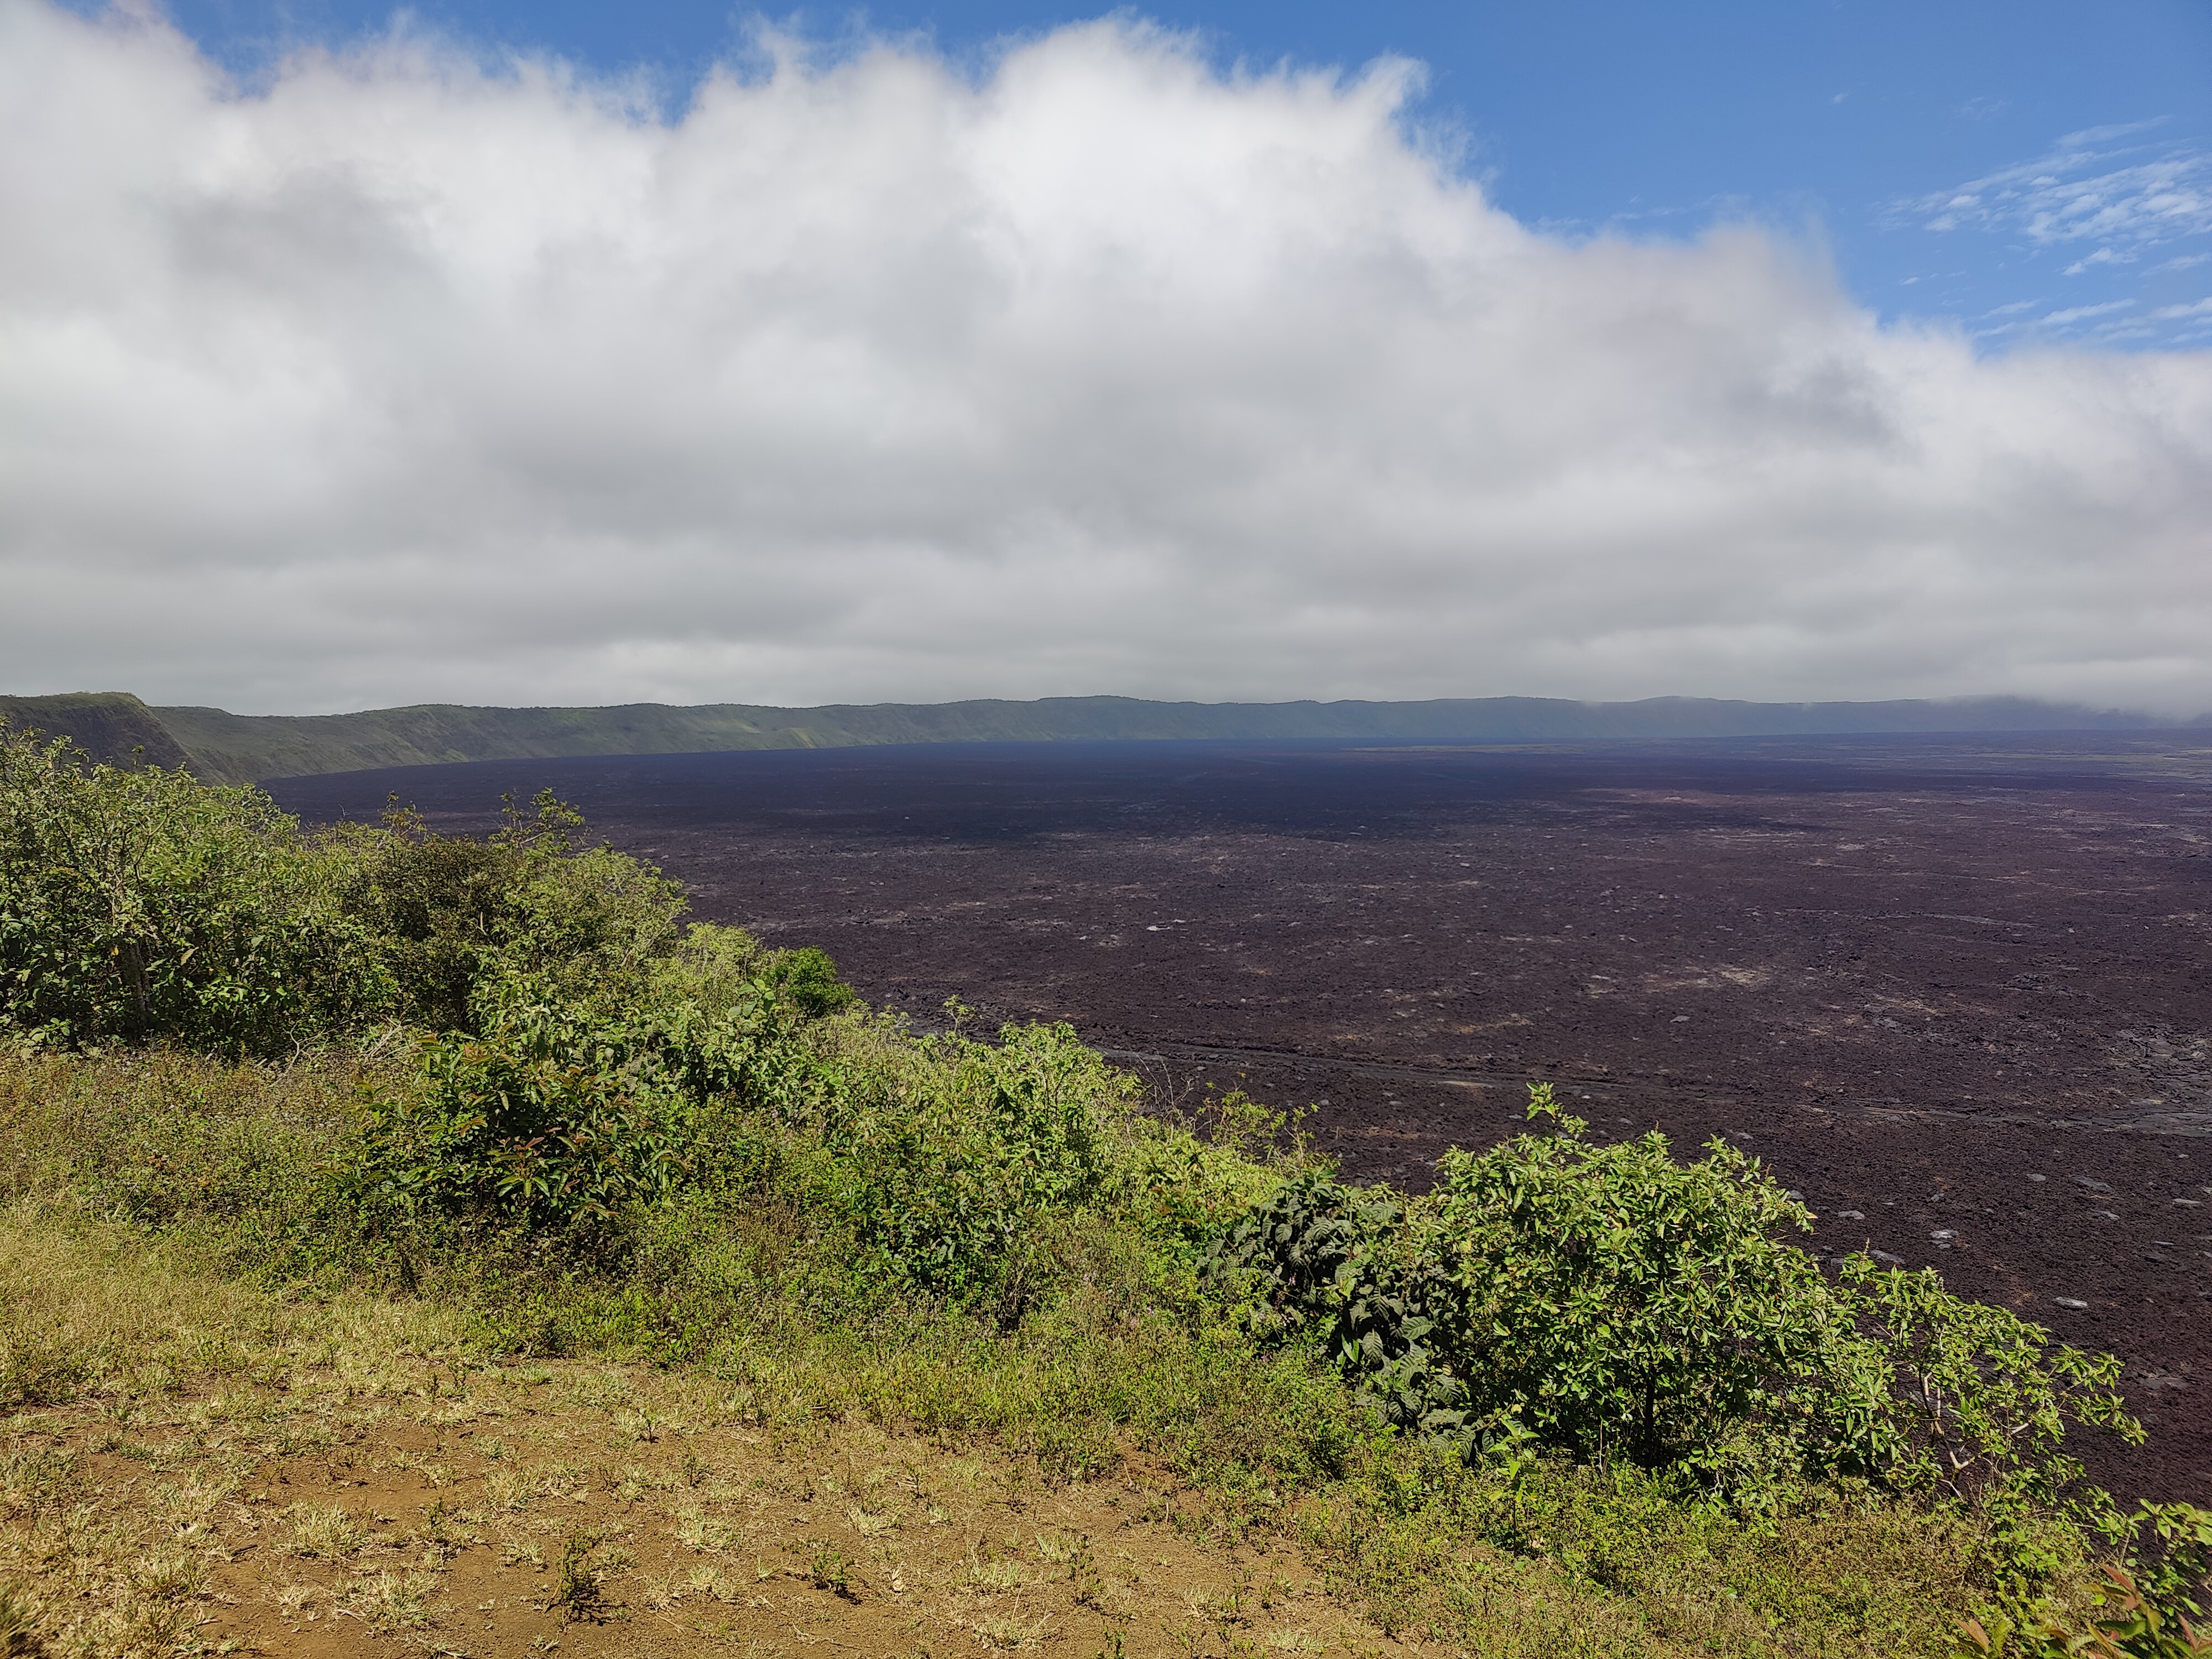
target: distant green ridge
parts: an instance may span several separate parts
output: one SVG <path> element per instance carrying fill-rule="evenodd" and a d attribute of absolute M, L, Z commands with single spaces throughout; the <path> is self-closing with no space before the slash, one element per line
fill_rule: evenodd
<path fill-rule="evenodd" d="M 592 708 L 502 708 L 434 704 L 332 715 L 240 715 L 206 707 L 149 707 L 127 693 L 0 698 L 0 718 L 72 738 L 100 758 L 124 759 L 138 748 L 148 763 L 187 765 L 208 781 L 242 782 L 285 776 L 477 760 L 984 741 L 1139 740 L 1334 741 L 1357 744 L 1500 744 L 1832 734 L 2152 728 L 2160 723 L 2142 714 L 2009 697 L 1778 704 L 1669 696 L 1616 704 L 1518 697 L 1393 702 L 1249 703 L 1167 702 L 1112 696 L 786 708 L 731 704 L 680 707 L 647 703 Z"/>

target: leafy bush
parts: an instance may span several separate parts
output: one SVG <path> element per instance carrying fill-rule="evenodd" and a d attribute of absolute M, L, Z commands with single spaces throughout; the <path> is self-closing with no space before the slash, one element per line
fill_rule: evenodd
<path fill-rule="evenodd" d="M 538 981 L 557 996 L 618 1013 L 643 995 L 654 964 L 677 948 L 685 901 L 678 886 L 647 865 L 610 848 L 579 848 L 574 842 L 583 819 L 546 790 L 526 814 L 507 796 L 503 826 L 486 839 L 430 832 L 418 815 L 393 806 L 379 829 L 343 825 L 326 842 L 344 909 L 375 943 L 379 960 L 397 989 L 399 1013 L 411 1024 L 440 1030 L 471 1030 L 477 1001 L 485 985 L 510 976 Z"/>
<path fill-rule="evenodd" d="M 1538 1087 L 1531 1115 L 1554 1118 L 1559 1133 L 1519 1138 L 1481 1156 L 1452 1152 L 1439 1163 L 1439 1190 L 1416 1221 L 1419 1248 L 1441 1284 L 1431 1297 L 1447 1335 L 1443 1345 L 1478 1415 L 1515 1419 L 1541 1441 L 1584 1462 L 1619 1459 L 1648 1469 L 1711 1462 L 1747 1424 L 1771 1418 L 1791 1379 L 1828 1346 L 1835 1319 L 1813 1258 L 1773 1237 L 1781 1228 L 1805 1229 L 1808 1217 L 1739 1152 L 1717 1142 L 1698 1164 L 1678 1165 L 1660 1134 L 1609 1146 L 1590 1144 L 1579 1121 L 1558 1118 L 1547 1089 Z"/>
<path fill-rule="evenodd" d="M 681 1176 L 685 1116 L 691 1103 L 653 1036 L 550 1000 L 527 981 L 500 985 L 480 1020 L 484 1035 L 424 1038 L 408 1086 L 366 1102 L 366 1124 L 351 1174 L 360 1200 L 411 1224 L 427 1211 L 477 1215 L 500 1212 L 524 1227 L 562 1224 L 580 1218 L 610 1219 L 623 1206 L 672 1193 Z"/>
<path fill-rule="evenodd" d="M 2189 1503 L 2144 1504 L 2120 1523 L 2124 1546 L 2124 1560 L 2144 1594 L 2171 1610 L 2170 1615 L 2191 1615 L 2201 1620 L 2207 1617 L 2206 1601 L 2212 1599 L 2212 1512 Z"/>
<path fill-rule="evenodd" d="M 1397 1429 L 1451 1439 L 1469 1450 L 1490 1453 L 1525 1437 L 1514 1419 L 1500 1415 L 1471 1426 L 1468 1389 L 1440 1352 L 1430 1299 L 1439 1289 L 1433 1263 L 1409 1255 L 1405 1204 L 1387 1188 L 1356 1189 L 1339 1184 L 1324 1167 L 1302 1170 L 1219 1236 L 1206 1262 L 1207 1275 L 1217 1286 L 1243 1294 L 1243 1322 L 1264 1341 L 1304 1338 L 1315 1344 L 1356 1384 L 1357 1398 Z"/>
<path fill-rule="evenodd" d="M 1967 1301 L 1948 1291 L 1934 1270 L 1883 1269 L 1863 1254 L 1845 1259 L 1831 1291 L 1851 1332 L 1798 1387 L 1798 1399 L 1818 1467 L 1876 1474 L 1893 1486 L 1959 1498 L 1973 1493 L 2013 1504 L 2052 1503 L 2079 1478 L 2081 1465 L 2061 1451 L 2069 1425 L 2098 1427 L 2136 1444 L 2145 1437 L 2115 1390 L 2122 1366 L 2112 1355 L 2093 1355 L 2053 1341 L 2047 1331 L 2001 1308 Z"/>
<path fill-rule="evenodd" d="M 769 986 L 799 1013 L 808 1018 L 820 1018 L 852 1006 L 856 1001 L 855 993 L 838 978 L 835 964 L 826 952 L 811 946 L 777 953 L 765 974 Z"/>
<path fill-rule="evenodd" d="M 1046 1231 L 1055 1218 L 1076 1216 L 1097 1198 L 1113 1163 L 1112 1141 L 1134 1100 L 1134 1086 L 1061 1025 L 1006 1026 L 996 1048 L 954 1035 L 922 1040 L 915 1066 L 903 1076 L 878 1074 L 874 1088 L 848 1086 L 816 1120 L 824 1143 L 837 1157 L 838 1176 L 830 1197 L 891 1289 L 937 1296 L 963 1306 L 990 1301 L 1003 1321 L 1016 1321 L 1049 1273 Z"/>
<path fill-rule="evenodd" d="M 1262 1332 L 1318 1339 L 1327 1352 L 1403 1427 L 1452 1438 L 1470 1454 L 1546 1448 L 1577 1461 L 1669 1471 L 1738 1504 L 1759 1507 L 1802 1480 L 1869 1477 L 1897 1490 L 1997 1497 L 2016 1508 L 2058 1501 L 2081 1470 L 2061 1449 L 2069 1425 L 2094 1425 L 2141 1440 L 2114 1389 L 2118 1362 L 2066 1347 L 2008 1311 L 1952 1297 L 1933 1273 L 1886 1272 L 1856 1256 L 1831 1281 L 1810 1255 L 1776 1235 L 1808 1228 L 1810 1218 L 1744 1154 L 1717 1140 L 1695 1164 L 1678 1164 L 1663 1135 L 1600 1146 L 1537 1085 L 1529 1113 L 1553 1127 L 1480 1153 L 1448 1152 L 1435 1194 L 1409 1205 L 1308 1175 L 1289 1182 L 1225 1236 L 1213 1264 L 1273 1311 Z"/>
<path fill-rule="evenodd" d="M 167 1039 L 226 1053 L 276 1054 L 381 1011 L 391 994 L 366 934 L 339 904 L 329 865 L 261 791 L 201 786 L 183 771 L 91 765 L 66 741 L 41 744 L 27 733 L 0 730 L 0 1020 L 63 1046 Z"/>
<path fill-rule="evenodd" d="M 1007 1026 L 995 1046 L 951 1035 L 908 1044 L 862 1022 L 837 1046 L 803 1036 L 811 1018 L 851 998 L 823 955 L 737 950 L 728 930 L 702 931 L 686 942 L 692 962 L 665 965 L 658 995 L 619 1019 L 569 1000 L 538 979 L 505 978 L 480 989 L 470 1020 L 479 1034 L 421 1038 L 408 1083 L 368 1098 L 351 1189 L 399 1226 L 441 1213 L 536 1230 L 611 1221 L 626 1208 L 668 1200 L 681 1188 L 726 1186 L 732 1171 L 733 1139 L 749 1113 L 819 1155 L 796 1149 L 783 1167 L 812 1172 L 796 1200 L 821 1212 L 857 1254 L 849 1266 L 882 1297 L 918 1292 L 965 1307 L 987 1302 L 1012 1321 L 1052 1274 L 1050 1233 L 1082 1215 L 1115 1171 L 1135 1086 L 1060 1026 Z M 724 976 L 733 963 L 751 970 L 732 994 Z M 722 993 L 702 1000 L 675 994 L 686 986 Z"/>
<path fill-rule="evenodd" d="M 2000 1614 L 1970 1620 L 1960 1628 L 1960 1652 L 2022 1659 L 2209 1659 L 2212 1655 L 2212 1626 L 2200 1631 L 2212 1570 L 2212 1511 L 2180 1503 L 2142 1505 L 2131 1516 L 2113 1521 L 2108 1529 L 2123 1545 L 2119 1560 L 2106 1564 L 2086 1617 L 2075 1621 L 2031 1614 L 2019 1625 Z"/>

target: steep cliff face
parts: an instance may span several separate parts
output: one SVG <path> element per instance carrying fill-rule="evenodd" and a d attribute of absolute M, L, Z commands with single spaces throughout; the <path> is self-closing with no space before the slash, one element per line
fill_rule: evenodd
<path fill-rule="evenodd" d="M 0 721 L 17 729 L 30 729 L 52 737 L 68 737 L 98 760 L 125 765 L 133 760 L 168 768 L 191 765 L 193 759 L 155 712 L 132 694 L 116 692 L 31 696 L 0 696 Z M 234 781 L 209 775 L 208 781 Z"/>

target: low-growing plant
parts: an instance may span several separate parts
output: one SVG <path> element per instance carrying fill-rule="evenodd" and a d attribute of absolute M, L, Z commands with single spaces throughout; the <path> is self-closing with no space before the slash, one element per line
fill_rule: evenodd
<path fill-rule="evenodd" d="M 2105 1563 L 2085 1615 L 2073 1620 L 2031 1611 L 2017 1622 L 2001 1612 L 1969 1619 L 1960 1627 L 1957 1645 L 1960 1654 L 1996 1659 L 2212 1659 L 2212 1627 L 2199 1629 L 2208 1570 L 2212 1568 L 2212 1512 L 2181 1504 L 2143 1506 L 2118 1526 L 2129 1542 L 2120 1561 Z"/>
<path fill-rule="evenodd" d="M 553 1601 L 567 1622 L 598 1621 L 604 1611 L 604 1594 L 599 1576 L 591 1563 L 591 1554 L 599 1541 L 595 1535 L 583 1532 L 570 1532 L 564 1540 L 553 1592 Z"/>
<path fill-rule="evenodd" d="M 2187 1503 L 2141 1505 L 2132 1515 L 2112 1519 L 2107 1530 L 2123 1544 L 2119 1560 L 2105 1564 L 2085 1617 L 2073 1620 L 2028 1614 L 2018 1623 L 2001 1613 L 1967 1620 L 1959 1633 L 1962 1654 L 2020 1659 L 2212 1659 L 2212 1622 L 2206 1620 L 2207 1581 L 2212 1581 L 2212 1512 Z"/>
<path fill-rule="evenodd" d="M 844 1599 L 853 1599 L 850 1578 L 851 1565 L 842 1550 L 825 1541 L 815 1540 L 810 1546 L 807 1574 L 809 1581 L 815 1588 L 828 1590 Z"/>
<path fill-rule="evenodd" d="M 15 1585 L 0 1583 L 0 1659 L 46 1659 L 50 1650 L 39 1622 Z"/>

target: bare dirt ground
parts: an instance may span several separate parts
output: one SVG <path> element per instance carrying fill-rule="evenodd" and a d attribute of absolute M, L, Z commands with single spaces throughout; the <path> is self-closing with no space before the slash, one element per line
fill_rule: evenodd
<path fill-rule="evenodd" d="M 1028 1650 L 1066 1659 L 1225 1650 L 1395 1655 L 1410 1650 L 1328 1594 L 1297 1547 L 1279 1534 L 1230 1530 L 1165 1470 L 1131 1459 L 1108 1478 L 1070 1483 L 1044 1480 L 1034 1464 L 859 1422 L 775 1425 L 728 1385 L 623 1366 L 562 1364 L 473 1369 L 448 1357 L 324 1340 L 319 1352 L 263 1352 L 212 1393 L 167 1376 L 152 1388 L 0 1421 L 0 1582 L 76 1653 L 274 1654 L 320 1659 L 380 1651 L 513 1659 L 540 1655 L 905 1654 Z"/>
<path fill-rule="evenodd" d="M 955 994 L 984 1018 L 1062 1018 L 1178 1097 L 1210 1082 L 1315 1112 L 1308 1125 L 1352 1176 L 1420 1186 L 1447 1146 L 1483 1146 L 1519 1127 L 1527 1081 L 1547 1079 L 1607 1133 L 1661 1127 L 1686 1148 L 1722 1133 L 1758 1154 L 1819 1213 L 1822 1251 L 1868 1246 L 2127 1360 L 2127 1393 L 2153 1434 L 2142 1453 L 2092 1449 L 2093 1469 L 2127 1495 L 2212 1495 L 2212 733 L 1759 741 L 1547 750 L 1335 750 L 1242 745 L 988 745 L 483 763 L 281 781 L 278 799 L 313 819 L 371 816 L 393 790 L 447 828 L 481 825 L 501 792 L 555 787 L 604 835 L 689 883 L 700 915 L 829 950 L 863 994 L 933 1024 Z"/>

